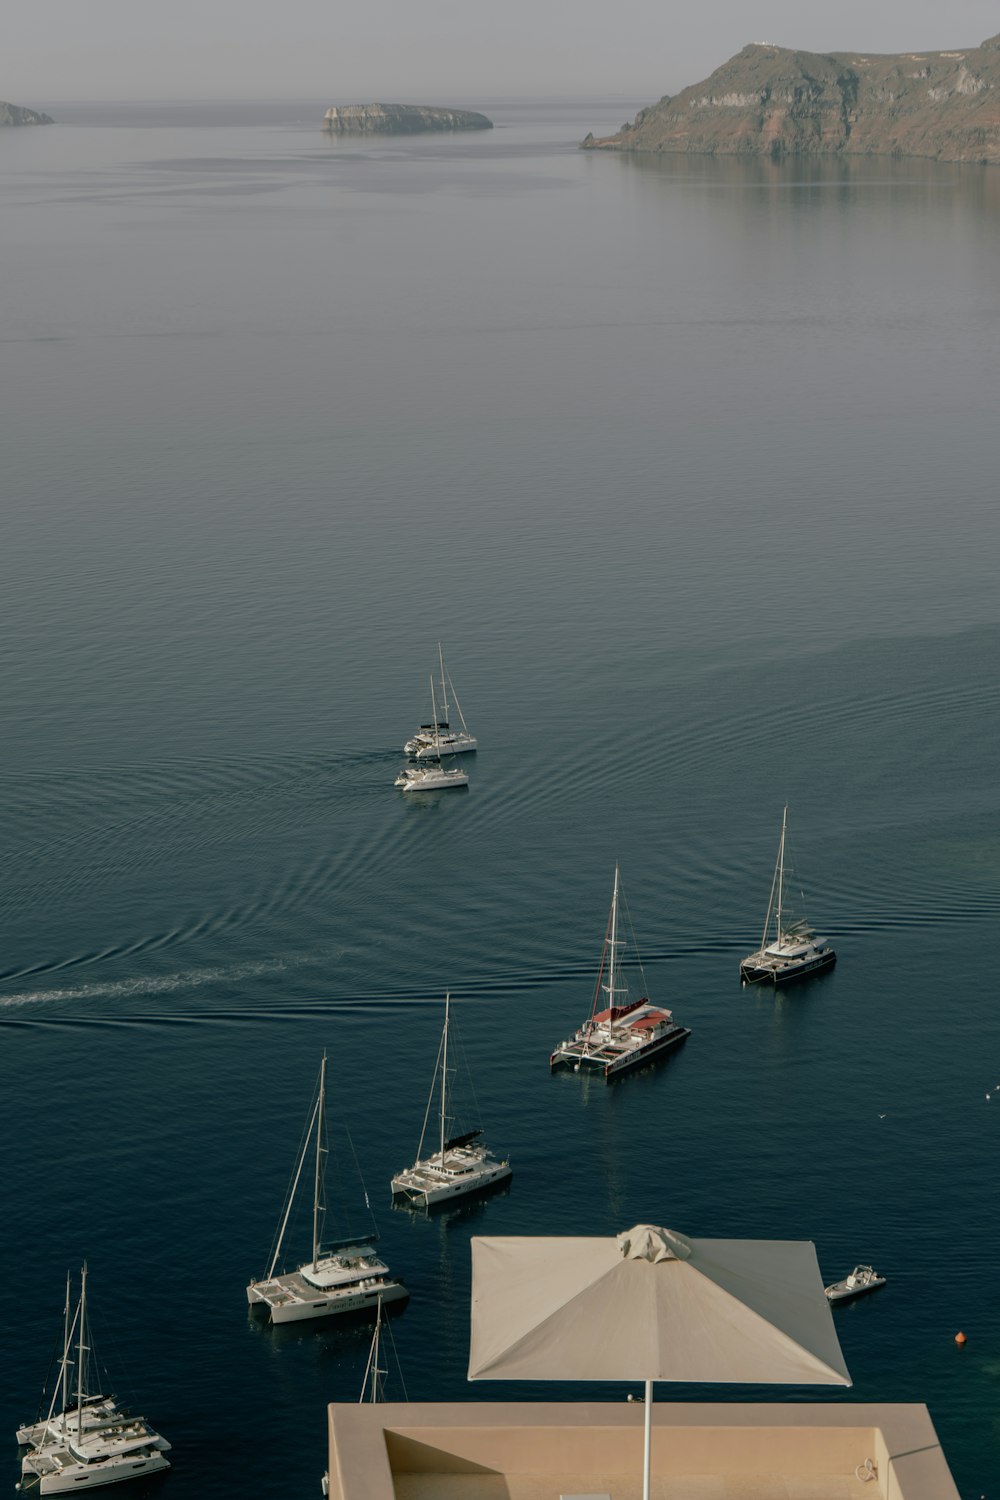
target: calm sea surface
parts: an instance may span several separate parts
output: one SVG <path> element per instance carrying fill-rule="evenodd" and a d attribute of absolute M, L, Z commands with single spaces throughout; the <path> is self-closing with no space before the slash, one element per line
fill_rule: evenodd
<path fill-rule="evenodd" d="M 324 105 L 57 106 L 53 129 L 0 131 L 3 487 L 0 575 L 0 1052 L 5 1230 L 0 1432 L 33 1413 L 60 1329 L 64 1270 L 89 1259 L 98 1350 L 175 1447 L 169 1496 L 287 1496 L 319 1495 L 327 1401 L 357 1398 L 368 1333 L 320 1326 L 278 1336 L 248 1320 L 244 1285 L 262 1271 L 323 1048 L 329 1049 L 333 1122 L 350 1129 L 391 1264 L 413 1291 L 393 1330 L 410 1399 L 623 1396 L 623 1389 L 466 1384 L 471 1235 L 613 1233 L 643 1219 L 699 1235 L 812 1238 L 829 1281 L 868 1260 L 890 1279 L 885 1291 L 836 1314 L 854 1390 L 793 1392 L 796 1399 L 927 1401 L 965 1498 L 1000 1494 L 999 1092 L 1000 783 L 998 779 L 1000 171 L 902 162 L 633 161 L 577 151 L 648 100 L 545 104 L 482 101 L 498 128 L 452 139 L 327 140 L 316 127 Z M 490 1140 L 513 1157 L 512 1190 L 456 1217 L 429 1221 L 389 1209 L 388 1178 L 415 1150 L 448 987 Z M 617 857 L 650 987 L 694 1033 L 666 1064 L 613 1087 L 547 1070 L 548 1050 L 588 1013 Z M 809 914 L 837 943 L 837 970 L 786 995 L 739 989 L 737 962 L 759 939 L 784 801 Z M 439 638 L 479 743 L 469 793 L 409 802 L 393 789 L 402 741 L 428 710 L 426 681 Z M 349 1214 L 362 1192 L 335 1129 L 330 1196 Z M 660 1388 L 661 1398 L 706 1397 L 705 1387 Z"/>

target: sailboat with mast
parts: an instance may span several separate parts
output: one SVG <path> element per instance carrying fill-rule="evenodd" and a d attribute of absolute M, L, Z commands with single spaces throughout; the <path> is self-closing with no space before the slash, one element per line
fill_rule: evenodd
<path fill-rule="evenodd" d="M 788 805 L 784 807 L 778 851 L 760 949 L 740 962 L 741 983 L 768 983 L 778 986 L 830 967 L 836 962 L 836 955 L 826 938 L 818 937 L 814 929 L 803 916 L 795 917 L 789 915 L 786 874 L 786 852 L 788 821 Z M 768 935 L 773 923 L 773 940 L 769 941 Z"/>
<path fill-rule="evenodd" d="M 72 1302 L 71 1276 L 67 1272 L 64 1312 L 63 1354 L 60 1363 L 60 1377 L 52 1397 L 47 1416 L 23 1425 L 15 1431 L 18 1446 L 36 1448 L 63 1435 L 67 1427 L 74 1427 L 81 1433 L 88 1432 L 120 1414 L 116 1398 L 85 1390 L 75 1395 L 69 1388 L 68 1373 L 71 1362 L 71 1339 L 75 1323 L 71 1324 Z M 61 1412 L 56 1415 L 55 1406 L 61 1395 Z M 69 1404 L 75 1399 L 76 1405 Z"/>
<path fill-rule="evenodd" d="M 386 1402 L 385 1383 L 389 1368 L 381 1363 L 383 1324 L 381 1302 L 376 1310 L 376 1318 L 366 1363 L 358 1404 L 381 1404 Z M 324 1497 L 329 1495 L 329 1471 L 325 1471 L 321 1479 L 321 1491 Z M 392 1340 L 391 1330 L 387 1325 L 386 1330 Z M 395 1360 L 399 1369 L 398 1354 Z"/>
<path fill-rule="evenodd" d="M 415 1163 L 394 1176 L 391 1183 L 393 1195 L 424 1208 L 434 1207 L 489 1188 L 511 1177 L 512 1171 L 509 1160 L 492 1156 L 482 1138 L 483 1132 L 480 1128 L 449 1136 L 450 1121 L 448 1114 L 450 997 L 448 993 L 445 1000 L 445 1018 Z M 436 1093 L 440 1097 L 437 1123 L 438 1149 L 427 1156 L 422 1155 Z"/>
<path fill-rule="evenodd" d="M 89 1488 L 95 1488 L 160 1472 L 170 1467 L 165 1455 L 171 1446 L 143 1417 L 131 1417 L 119 1411 L 111 1398 L 97 1398 L 96 1404 L 87 1392 L 92 1350 L 88 1341 L 87 1265 L 83 1265 L 79 1301 L 71 1318 L 71 1282 L 67 1277 L 63 1350 L 59 1378 L 45 1422 L 18 1430 L 19 1441 L 26 1437 L 32 1449 L 22 1460 L 21 1492 L 37 1489 L 42 1496 Z M 75 1392 L 71 1392 L 69 1370 L 76 1364 Z M 56 1399 L 61 1399 L 61 1413 L 55 1414 Z"/>
<path fill-rule="evenodd" d="M 280 1223 L 266 1276 L 247 1285 L 248 1304 L 266 1308 L 273 1325 L 360 1312 L 385 1303 L 406 1300 L 410 1294 L 401 1281 L 393 1276 L 374 1248 L 376 1233 L 324 1243 L 323 1229 L 326 1210 L 325 1185 L 327 1155 L 326 1134 L 326 1087 L 327 1057 L 323 1053 L 316 1096 Z M 312 1252 L 309 1260 L 290 1273 L 278 1271 L 285 1235 L 308 1158 L 312 1157 Z"/>
<path fill-rule="evenodd" d="M 433 791 L 467 786 L 469 781 L 467 773 L 458 767 L 445 767 L 441 758 L 443 753 L 455 753 L 442 751 L 438 725 L 431 725 L 431 749 L 422 756 L 422 764 L 404 767 L 397 777 L 394 784 L 406 793 L 417 791 Z M 435 690 L 433 675 L 430 680 L 432 705 L 436 719 Z"/>
<path fill-rule="evenodd" d="M 445 668 L 442 645 L 438 642 L 440 673 L 441 711 L 439 716 L 432 683 L 432 722 L 419 726 L 415 733 L 404 745 L 405 753 L 419 760 L 432 759 L 441 755 L 454 755 L 477 750 L 477 740 L 468 729 L 454 686 Z M 453 727 L 450 722 L 449 692 L 459 719 L 460 727 Z"/>
<path fill-rule="evenodd" d="M 602 1074 L 609 1081 L 640 1065 L 658 1058 L 690 1036 L 690 1029 L 675 1022 L 671 1011 L 653 1004 L 645 995 L 632 1000 L 622 962 L 623 939 L 619 907 L 621 893 L 620 870 L 616 863 L 611 905 L 590 1018 L 572 1037 L 560 1043 L 550 1056 L 550 1070 L 569 1068 Z M 640 961 L 639 967 L 644 991 L 646 984 Z M 598 1005 L 602 995 L 606 1003 L 599 1011 Z"/>

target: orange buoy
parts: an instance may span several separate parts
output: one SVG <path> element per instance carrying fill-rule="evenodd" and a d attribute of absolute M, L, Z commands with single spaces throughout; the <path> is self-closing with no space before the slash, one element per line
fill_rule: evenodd
<path fill-rule="evenodd" d="M 963 1345 L 967 1342 L 966 1335 L 961 1330 L 955 1336 L 955 1342 L 959 1345 Z"/>

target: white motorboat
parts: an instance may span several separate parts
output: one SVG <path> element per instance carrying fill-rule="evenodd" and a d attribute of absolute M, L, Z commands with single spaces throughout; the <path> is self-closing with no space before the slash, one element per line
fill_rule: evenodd
<path fill-rule="evenodd" d="M 619 935 L 621 925 L 619 919 L 620 871 L 616 864 L 611 906 L 590 1019 L 570 1038 L 560 1043 L 550 1056 L 550 1069 L 569 1068 L 602 1074 L 607 1081 L 662 1055 L 691 1035 L 689 1029 L 675 1022 L 671 1011 L 653 1004 L 645 996 L 632 1001 L 622 966 L 623 939 Z M 597 1007 L 602 991 L 608 1004 L 599 1011 Z M 647 983 L 640 962 L 643 990 Z"/>
<path fill-rule="evenodd" d="M 63 1348 L 59 1382 L 45 1421 L 18 1429 L 18 1438 L 27 1440 L 32 1448 L 22 1461 L 21 1491 L 37 1489 L 41 1495 L 62 1493 L 83 1488 L 95 1488 L 158 1472 L 171 1467 L 165 1456 L 171 1445 L 142 1417 L 130 1417 L 118 1410 L 112 1398 L 89 1398 L 87 1388 L 91 1349 L 87 1342 L 87 1267 L 81 1273 L 81 1292 L 74 1316 L 70 1318 L 70 1285 L 68 1279 Z M 75 1354 L 76 1392 L 71 1398 L 68 1373 Z M 55 1404 L 61 1394 L 62 1411 L 55 1416 Z"/>
<path fill-rule="evenodd" d="M 476 1129 L 449 1137 L 448 1101 L 450 998 L 448 994 L 445 1003 L 445 1019 L 415 1163 L 393 1177 L 391 1184 L 393 1195 L 422 1207 L 431 1208 L 486 1189 L 511 1177 L 512 1169 L 508 1160 L 492 1156 L 482 1139 L 482 1129 Z M 438 1150 L 425 1157 L 422 1154 L 435 1094 L 439 1092 L 440 1102 L 438 1117 Z"/>
<path fill-rule="evenodd" d="M 304 1141 L 280 1224 L 267 1276 L 247 1286 L 248 1303 L 266 1308 L 273 1325 L 343 1314 L 363 1312 L 389 1302 L 406 1300 L 410 1294 L 400 1281 L 392 1277 L 387 1266 L 374 1249 L 375 1234 L 345 1239 L 323 1248 L 322 1228 L 325 1214 L 326 1124 L 325 1120 L 326 1054 L 321 1064 L 318 1086 Z M 277 1271 L 286 1230 L 305 1163 L 312 1150 L 314 1140 L 312 1258 L 290 1273 Z"/>
<path fill-rule="evenodd" d="M 880 1276 L 870 1265 L 857 1265 L 845 1279 L 826 1288 L 825 1293 L 831 1303 L 835 1303 L 850 1300 L 882 1287 L 886 1284 L 886 1278 Z"/>
<path fill-rule="evenodd" d="M 778 852 L 760 949 L 743 960 L 740 965 L 741 983 L 768 983 L 778 986 L 830 967 L 836 962 L 836 956 L 827 939 L 819 936 L 803 917 L 789 918 L 786 901 L 786 850 L 788 811 L 787 805 L 784 809 Z M 767 941 L 773 922 L 773 941 Z"/>
<path fill-rule="evenodd" d="M 432 684 L 432 722 L 419 726 L 415 734 L 404 744 L 404 752 L 419 760 L 434 759 L 442 755 L 452 755 L 475 751 L 477 747 L 477 740 L 468 730 L 453 684 L 445 668 L 441 643 L 439 643 L 440 686 L 441 692 L 441 712 L 439 717 Z M 449 691 L 460 721 L 460 727 L 456 728 L 450 724 Z"/>

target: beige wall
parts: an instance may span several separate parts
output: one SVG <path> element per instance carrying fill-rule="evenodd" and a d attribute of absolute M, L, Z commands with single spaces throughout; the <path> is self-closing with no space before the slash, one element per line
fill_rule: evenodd
<path fill-rule="evenodd" d="M 396 1500 L 396 1478 L 434 1474 L 550 1477 L 553 1493 L 558 1494 L 559 1477 L 588 1473 L 634 1475 L 641 1470 L 643 1407 L 624 1403 L 480 1403 L 330 1406 L 331 1500 Z M 856 1467 L 869 1457 L 877 1463 L 878 1481 L 863 1488 L 872 1500 L 959 1500 L 927 1411 L 923 1405 L 658 1403 L 653 1407 L 653 1475 L 724 1476 L 784 1475 L 786 1482 L 836 1475 L 853 1478 Z"/>

